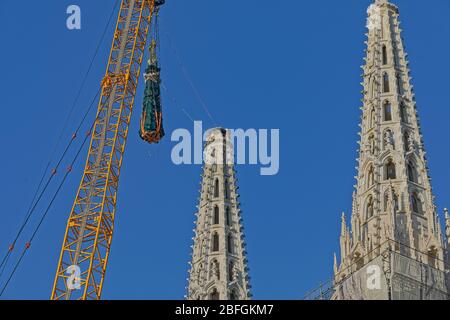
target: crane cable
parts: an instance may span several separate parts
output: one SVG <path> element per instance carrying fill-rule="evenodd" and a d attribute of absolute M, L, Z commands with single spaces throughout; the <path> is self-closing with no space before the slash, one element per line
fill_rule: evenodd
<path fill-rule="evenodd" d="M 101 90 L 100 88 L 92 100 L 92 101 L 89 107 L 86 111 L 81 121 L 72 137 L 66 147 L 63 153 L 59 159 L 55 167 L 52 171 L 44 186 L 36 200 L 32 205 L 18 231 L 13 241 L 9 246 L 8 251 L 5 255 L 0 265 L 1 270 L 0 277 L 3 273 L 5 268 L 11 254 L 14 249 L 15 245 L 25 228 L 46 191 L 54 177 L 55 177 L 60 166 L 62 162 L 66 156 L 71 146 L 76 139 L 77 135 L 86 119 L 88 115 L 92 109 L 96 100 L 97 100 Z"/>
<path fill-rule="evenodd" d="M 18 240 L 36 209 L 36 208 L 50 184 L 53 179 L 56 175 L 59 168 L 61 164 L 68 152 L 82 126 L 91 110 L 94 105 L 94 103 L 98 98 L 101 89 L 99 89 L 97 93 L 93 99 L 89 107 L 86 111 L 81 121 L 76 130 L 66 147 L 57 164 L 51 173 L 45 184 L 38 197 L 27 214 L 15 237 L 13 242 L 9 245 L 8 251 L 5 255 L 0 266 L 2 269 L 0 276 L 2 276 L 5 269 L 10 256 Z"/>
<path fill-rule="evenodd" d="M 120 0 L 116 0 L 112 10 L 97 46 L 81 84 L 71 108 L 66 119 L 63 127 L 48 161 L 39 183 L 24 219 L 14 239 L 10 244 L 7 251 L 0 264 L 0 278 L 3 274 L 7 263 L 18 239 L 19 238 L 37 206 L 53 178 L 56 174 L 59 167 L 66 155 L 76 136 L 88 115 L 99 95 L 102 88 L 100 88 L 93 99 L 89 107 L 68 144 L 54 169 L 52 171 L 50 176 L 39 195 L 39 193 L 49 168 L 59 145 L 66 130 L 82 91 L 93 66 L 94 61 L 97 56 L 115 12 Z"/>
<path fill-rule="evenodd" d="M 177 60 L 179 66 L 181 70 L 186 81 L 187 81 L 191 88 L 195 96 L 201 105 L 204 111 L 207 115 L 211 122 L 217 127 L 217 123 L 213 117 L 205 101 L 201 95 L 199 91 L 195 85 L 186 67 L 183 62 L 173 41 L 169 33 L 166 30 L 165 34 L 169 42 L 172 52 L 175 56 Z"/>
<path fill-rule="evenodd" d="M 50 202 L 40 219 L 31 236 L 26 243 L 20 256 L 0 292 L 0 297 L 2 296 L 15 273 L 22 261 L 26 253 L 31 246 L 32 242 L 37 234 L 40 228 L 52 206 L 56 198 L 63 186 L 66 181 L 68 176 L 72 171 L 74 165 L 85 145 L 88 139 L 91 135 L 96 122 L 100 116 L 104 106 L 98 112 L 96 117 L 89 130 L 85 135 L 84 139 L 78 150 L 67 169 L 63 178 L 61 181 Z"/>

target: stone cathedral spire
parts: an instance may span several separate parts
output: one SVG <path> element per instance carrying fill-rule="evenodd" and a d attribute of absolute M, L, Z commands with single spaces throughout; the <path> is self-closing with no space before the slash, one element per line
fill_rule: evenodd
<path fill-rule="evenodd" d="M 344 215 L 342 219 L 342 233 L 340 239 L 341 252 L 340 263 L 334 276 L 336 287 L 335 299 L 447 299 L 444 276 L 445 266 L 445 248 L 428 173 L 427 162 L 410 74 L 408 61 L 401 35 L 398 7 L 385 0 L 376 0 L 368 9 L 366 63 L 363 67 L 363 98 L 357 180 L 352 207 L 351 228 L 347 228 Z M 367 275 L 363 269 L 370 265 L 379 265 L 382 275 L 381 284 L 374 289 L 366 286 Z M 435 277 L 436 285 L 425 293 L 423 287 L 429 288 L 429 284 L 423 278 L 423 273 L 411 274 L 416 266 L 424 268 Z"/>
<path fill-rule="evenodd" d="M 193 250 L 189 281 L 188 294 L 187 299 L 192 300 L 246 300 L 251 298 L 241 213 L 233 162 L 233 147 L 230 141 L 230 135 L 228 131 L 220 128 L 211 130 L 208 135 L 204 153 L 205 163 L 202 178 L 200 199 L 198 208 Z"/>

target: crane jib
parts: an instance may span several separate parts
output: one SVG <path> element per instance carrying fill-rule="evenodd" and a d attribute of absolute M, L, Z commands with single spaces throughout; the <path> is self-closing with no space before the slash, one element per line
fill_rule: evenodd
<path fill-rule="evenodd" d="M 100 299 L 111 246 L 116 210 L 117 194 L 122 161 L 128 135 L 128 131 L 144 54 L 152 18 L 154 11 L 165 1 L 157 0 L 121 0 L 121 4 L 108 62 L 106 74 L 102 82 L 102 89 L 97 114 L 91 134 L 91 141 L 83 175 L 68 221 L 52 291 L 51 300 L 82 299 Z M 76 280 L 78 286 L 72 287 L 71 280 Z M 76 273 L 69 272 L 76 269 Z"/>

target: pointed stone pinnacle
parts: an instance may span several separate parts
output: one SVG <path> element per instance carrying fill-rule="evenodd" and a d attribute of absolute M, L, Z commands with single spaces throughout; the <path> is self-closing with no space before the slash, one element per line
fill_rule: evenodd
<path fill-rule="evenodd" d="M 341 217 L 340 251 L 339 266 L 335 254 L 334 259 L 335 277 L 340 278 L 336 282 L 333 300 L 361 299 L 366 300 L 377 299 L 370 290 L 360 290 L 354 293 L 354 280 L 347 278 L 349 272 L 353 275 L 353 266 L 360 270 L 363 264 L 367 265 L 367 259 L 356 259 L 371 253 L 374 257 L 381 256 L 386 248 L 393 251 L 398 251 L 388 242 L 399 239 L 406 239 L 406 245 L 412 249 L 407 258 L 418 259 L 417 253 L 429 249 L 432 242 L 437 257 L 445 257 L 444 247 L 450 248 L 450 212 L 445 208 L 446 234 L 447 245 L 443 244 L 440 220 L 436 215 L 437 209 L 429 205 L 424 205 L 427 199 L 434 202 L 420 126 L 407 56 L 400 33 L 398 7 L 388 0 L 372 0 L 368 10 L 365 66 L 361 66 L 365 78 L 362 83 L 362 114 L 359 125 L 356 185 L 354 185 L 352 208 L 347 222 L 345 212 Z M 412 154 L 418 161 L 404 161 L 397 153 L 403 154 L 406 148 L 406 155 Z M 418 213 L 426 219 L 426 223 L 411 217 Z M 433 259 L 424 259 L 423 263 L 435 268 Z M 359 281 L 364 281 L 362 276 L 355 274 Z M 422 188 L 416 189 L 414 184 L 419 184 Z M 420 229 L 429 231 L 420 233 Z M 386 291 L 384 299 L 389 296 Z M 401 148 L 402 140 L 405 148 Z M 438 285 L 446 286 L 445 282 Z"/>
<path fill-rule="evenodd" d="M 336 274 L 338 271 L 337 256 L 335 251 L 334 253 L 334 273 Z"/>
<path fill-rule="evenodd" d="M 345 214 L 346 213 L 342 212 L 341 221 L 342 225 L 341 223 L 341 234 L 342 236 L 345 235 L 347 227 L 346 226 L 346 219 Z"/>

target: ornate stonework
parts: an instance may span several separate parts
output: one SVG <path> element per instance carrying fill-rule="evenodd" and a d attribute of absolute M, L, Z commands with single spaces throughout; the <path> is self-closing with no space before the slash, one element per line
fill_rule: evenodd
<path fill-rule="evenodd" d="M 205 163 L 202 178 L 200 199 L 198 208 L 193 250 L 187 298 L 191 300 L 246 300 L 251 298 L 241 213 L 234 167 L 232 162 L 233 156 L 229 132 L 223 128 L 214 129 L 209 133 L 204 153 Z"/>
<path fill-rule="evenodd" d="M 398 7 L 385 0 L 377 0 L 368 9 L 366 63 L 364 67 L 363 96 L 358 173 L 353 200 L 350 229 L 347 225 L 345 215 L 342 215 L 342 227 L 340 239 L 341 256 L 339 264 L 335 257 L 335 268 L 336 299 L 355 298 L 365 299 L 376 298 L 394 299 L 396 295 L 394 284 L 395 267 L 393 263 L 405 257 L 426 266 L 428 274 L 434 269 L 444 272 L 446 259 L 446 244 L 443 237 L 429 178 L 426 155 L 418 117 L 407 57 L 401 36 Z M 364 288 L 357 294 L 349 294 L 350 286 L 347 279 L 381 256 L 385 257 L 379 261 L 387 287 L 383 294 L 371 292 Z M 443 282 L 436 288 L 438 292 L 430 298 L 440 298 L 446 296 L 447 291 Z M 425 298 L 415 292 L 412 286 L 410 298 Z M 450 221 L 447 217 L 447 226 L 446 235 L 450 236 Z M 419 281 L 417 287 L 426 286 L 426 283 Z M 399 268 L 408 262 L 402 260 L 399 264 Z M 439 273 L 436 277 L 440 279 L 444 274 Z"/>

